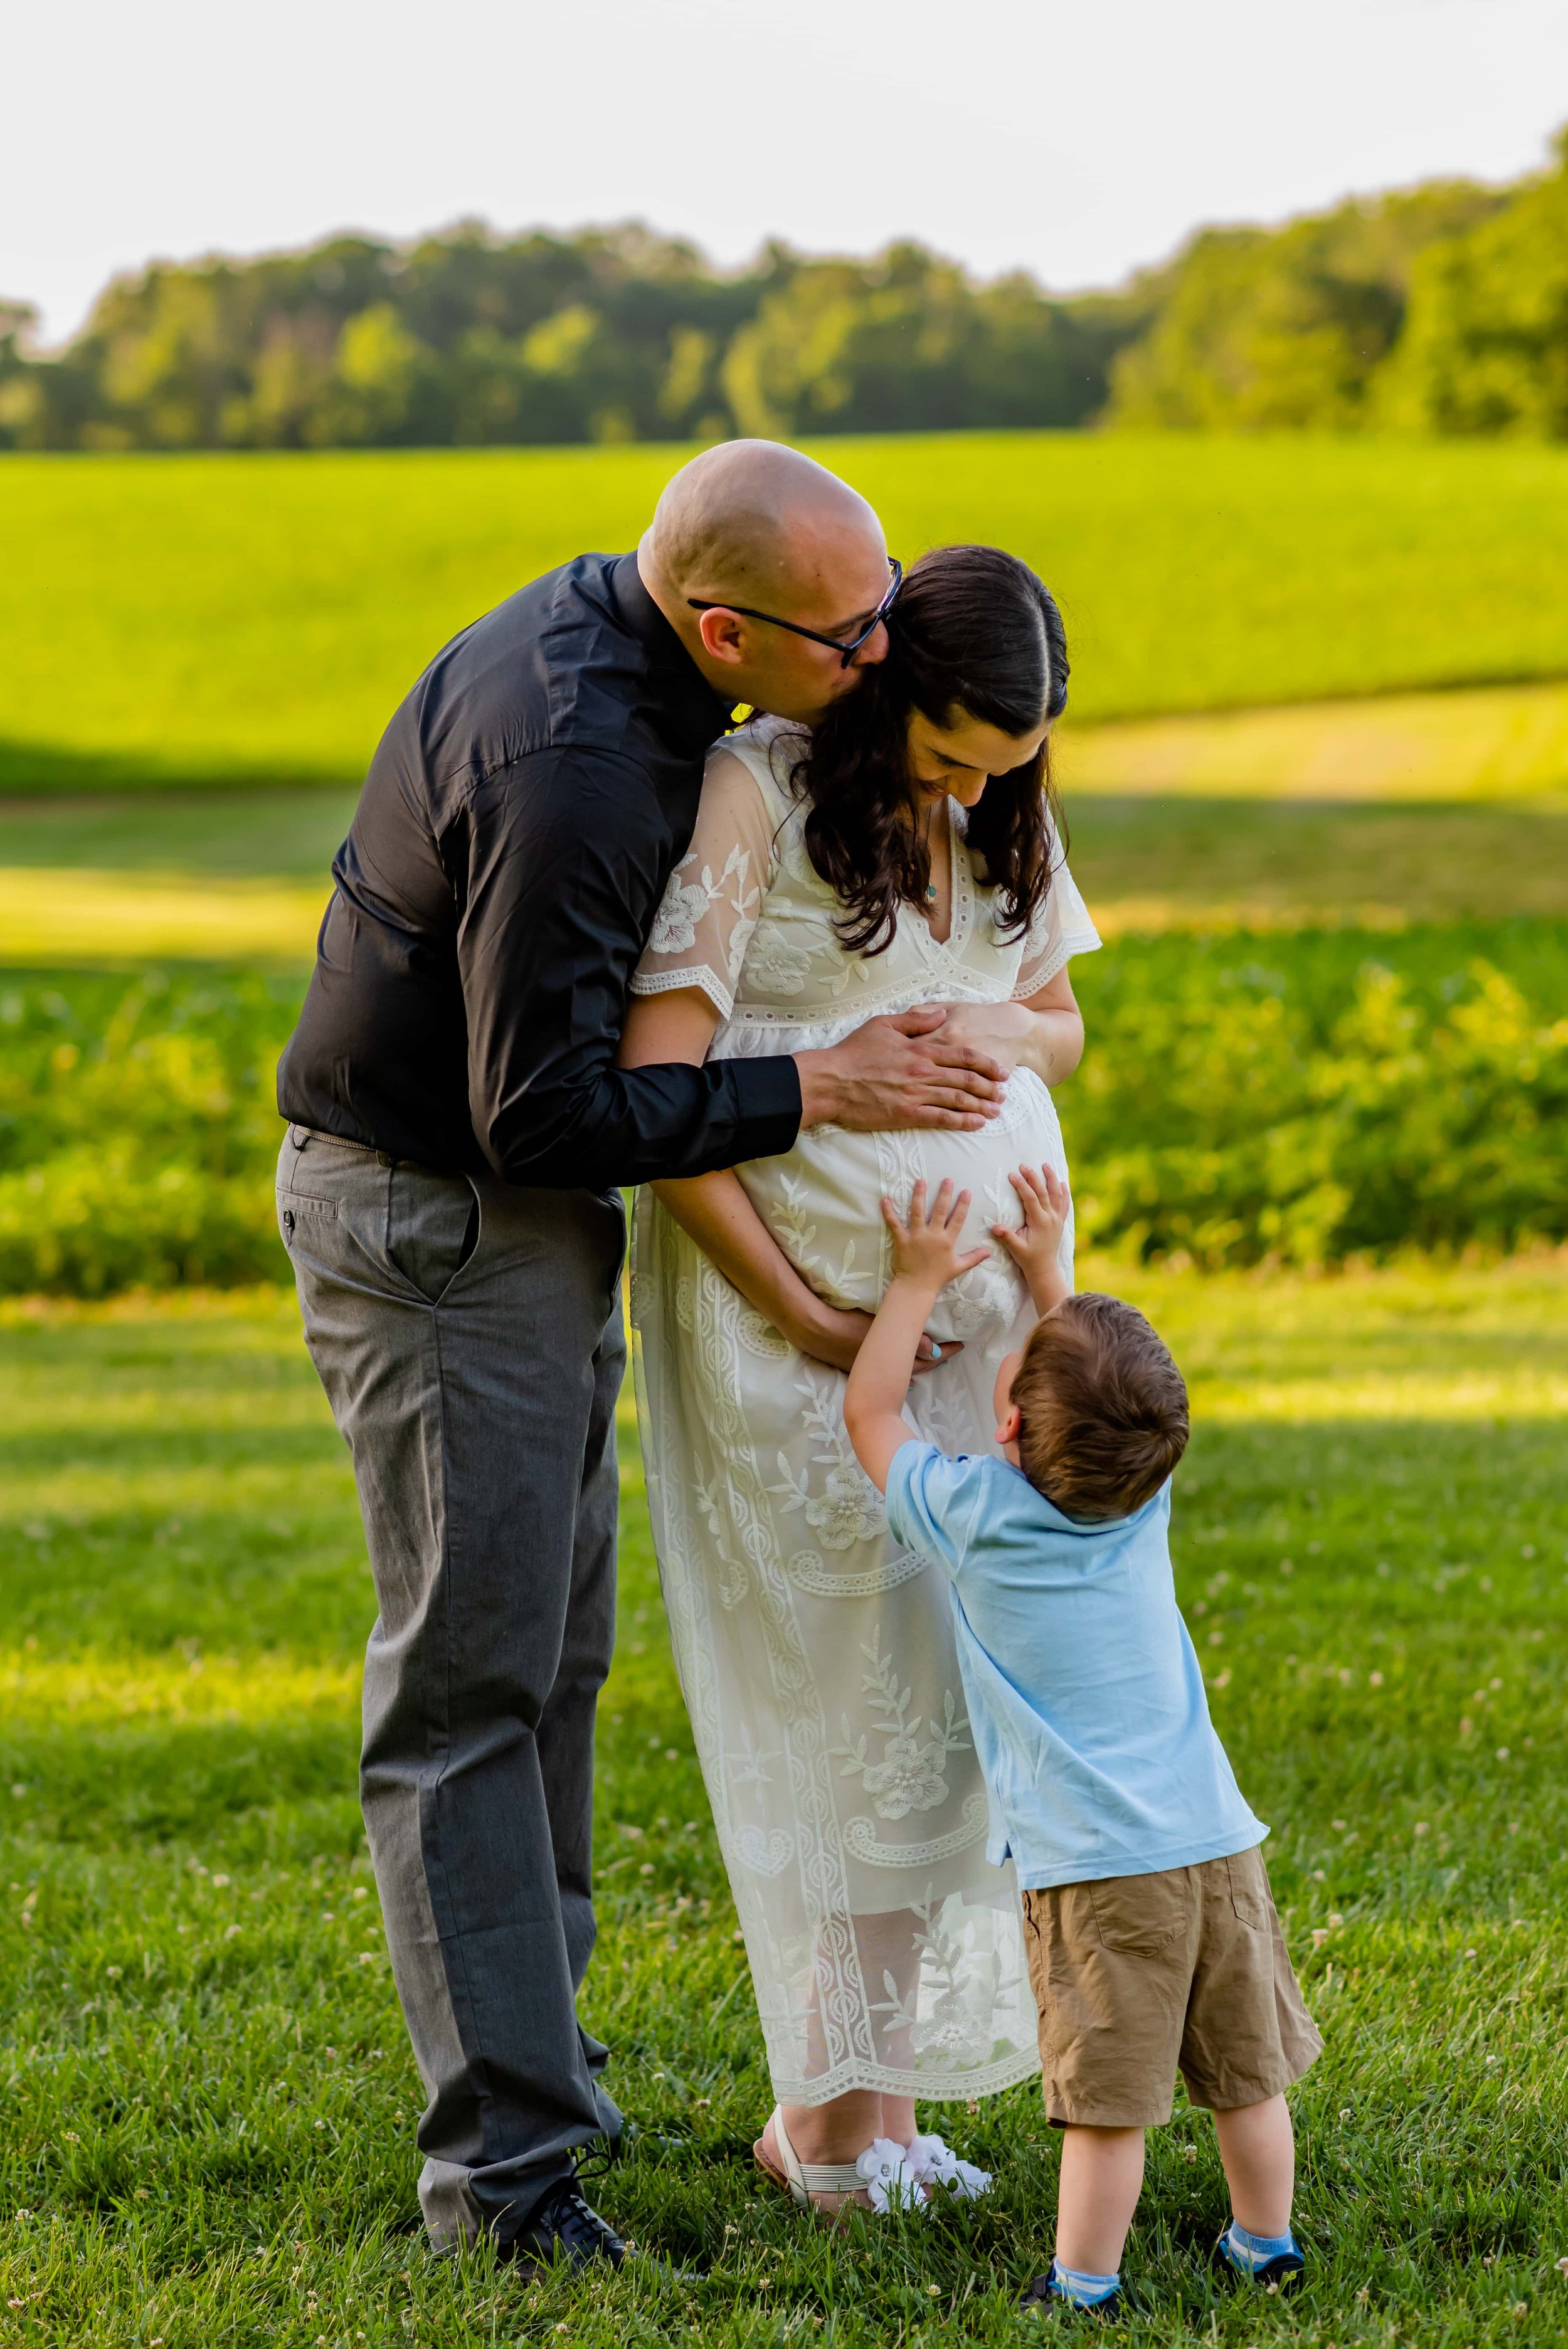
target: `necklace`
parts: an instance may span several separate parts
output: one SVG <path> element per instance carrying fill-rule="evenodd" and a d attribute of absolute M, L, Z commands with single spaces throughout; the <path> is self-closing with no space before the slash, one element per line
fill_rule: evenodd
<path fill-rule="evenodd" d="M 923 891 L 924 900 L 929 905 L 934 905 L 938 901 L 938 892 L 934 881 L 928 881 Z M 926 825 L 923 834 L 924 846 L 929 859 L 931 849 L 935 811 L 933 810 L 933 822 Z"/>

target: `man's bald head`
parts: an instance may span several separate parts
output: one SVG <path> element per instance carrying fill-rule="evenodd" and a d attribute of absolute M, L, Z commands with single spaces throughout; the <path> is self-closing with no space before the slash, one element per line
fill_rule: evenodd
<path fill-rule="evenodd" d="M 888 593 L 889 569 L 883 532 L 872 508 L 842 481 L 799 451 L 771 441 L 738 440 L 717 446 L 688 462 L 669 481 L 638 549 L 637 566 L 645 586 L 707 682 L 729 701 L 810 723 L 886 654 L 886 627 L 870 625 Z M 858 648 L 846 661 L 837 647 L 860 638 Z"/>
<path fill-rule="evenodd" d="M 854 617 L 856 597 L 841 611 L 842 591 L 838 583 L 847 565 L 874 583 L 886 555 L 881 525 L 868 502 L 827 469 L 793 449 L 770 441 L 744 439 L 717 445 L 690 461 L 666 485 L 641 548 L 642 555 L 674 595 L 777 609 L 791 618 L 808 610 L 822 613 L 824 626 Z"/>

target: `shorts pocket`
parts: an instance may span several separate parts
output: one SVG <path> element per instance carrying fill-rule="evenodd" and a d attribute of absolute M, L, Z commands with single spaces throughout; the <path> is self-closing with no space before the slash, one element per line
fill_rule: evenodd
<path fill-rule="evenodd" d="M 1088 1884 L 1098 1936 L 1103 1948 L 1110 1951 L 1142 1957 L 1161 1956 L 1185 1937 L 1188 1920 L 1187 1883 L 1183 1871 L 1172 1870 L 1143 1875 L 1099 1879 Z"/>
<path fill-rule="evenodd" d="M 1265 1872 L 1260 1851 L 1255 1847 L 1228 1857 L 1224 1864 L 1228 1878 L 1231 1903 L 1234 1915 L 1243 1924 L 1260 1934 L 1268 1931 L 1270 1898 Z"/>

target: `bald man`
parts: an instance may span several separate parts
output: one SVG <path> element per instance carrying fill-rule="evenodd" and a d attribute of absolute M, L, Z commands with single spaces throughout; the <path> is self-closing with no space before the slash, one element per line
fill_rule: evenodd
<path fill-rule="evenodd" d="M 872 509 L 822 467 L 774 443 L 732 442 L 697 458 L 672 480 L 635 556 L 583 555 L 539 579 L 453 639 L 419 678 L 383 736 L 342 850 L 302 1018 L 280 1065 L 279 1223 L 294 1267 L 308 1346 L 353 1459 L 379 1609 L 366 1651 L 360 1792 L 397 1985 L 426 2089 L 419 2199 L 437 2250 L 487 2233 L 513 2255 L 618 2261 L 625 2248 L 575 2189 L 577 2154 L 622 2126 L 600 2079 L 608 2051 L 579 2027 L 574 2002 L 593 1943 L 590 1863 L 593 1712 L 613 1648 L 624 1184 L 699 1174 L 789 1149 L 801 1124 L 977 1126 L 1000 1096 L 996 1063 L 942 1041 L 939 1012 L 874 1021 L 830 1052 L 620 1071 L 614 1064 L 633 968 L 695 820 L 705 756 L 740 702 L 810 722 L 882 656 L 894 573 Z"/>

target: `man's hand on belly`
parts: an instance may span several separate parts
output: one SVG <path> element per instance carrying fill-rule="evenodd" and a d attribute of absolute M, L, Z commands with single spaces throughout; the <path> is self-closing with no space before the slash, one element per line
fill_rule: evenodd
<path fill-rule="evenodd" d="M 837 1046 L 795 1055 L 802 1092 L 802 1127 L 831 1123 L 851 1131 L 872 1132 L 917 1128 L 979 1132 L 1000 1108 L 1007 1070 L 994 1051 L 946 1033 L 949 1007 L 927 1006 L 899 1015 L 871 1019 Z"/>

